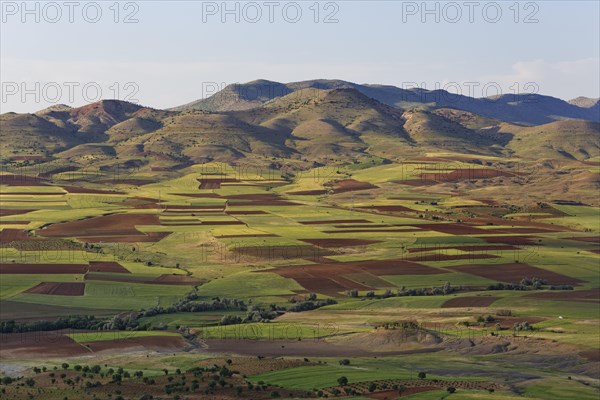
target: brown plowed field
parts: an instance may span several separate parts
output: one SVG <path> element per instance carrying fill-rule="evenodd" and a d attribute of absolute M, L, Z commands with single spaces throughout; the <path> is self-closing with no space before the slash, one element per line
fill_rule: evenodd
<path fill-rule="evenodd" d="M 0 174 L 0 185 L 17 186 L 48 186 L 47 180 L 39 178 L 25 175 Z"/>
<path fill-rule="evenodd" d="M 81 237 L 90 236 L 94 237 L 105 236 L 126 236 L 145 235 L 134 228 L 138 225 L 159 225 L 159 216 L 152 214 L 111 214 L 79 220 L 61 223 L 53 224 L 44 229 L 37 231 L 41 236 L 50 237 Z"/>
<path fill-rule="evenodd" d="M 466 307 L 487 307 L 494 303 L 499 297 L 483 296 L 473 296 L 471 297 L 458 297 L 448 300 L 442 304 L 441 308 Z"/>
<path fill-rule="evenodd" d="M 117 273 L 129 273 L 131 272 L 117 262 L 111 262 L 89 261 L 89 272 L 96 272 Z"/>
<path fill-rule="evenodd" d="M 526 246 L 534 245 L 538 244 L 532 240 L 539 237 L 535 236 L 489 236 L 487 237 L 478 237 L 478 239 L 481 239 L 489 243 L 497 243 L 511 245 L 517 245 Z"/>
<path fill-rule="evenodd" d="M 291 195 L 322 195 L 327 194 L 328 191 L 326 190 L 304 190 L 306 191 L 301 191 L 289 192 L 286 194 Z"/>
<path fill-rule="evenodd" d="M 491 254 L 479 254 L 475 253 L 454 255 L 437 253 L 435 254 L 422 254 L 417 256 L 405 258 L 410 261 L 428 262 L 426 261 L 437 261 L 460 260 L 471 260 L 480 259 L 499 258 L 499 256 Z"/>
<path fill-rule="evenodd" d="M 268 214 L 267 212 L 259 210 L 250 210 L 246 211 L 242 210 L 236 211 L 227 210 L 226 213 L 226 214 L 231 215 L 261 215 Z"/>
<path fill-rule="evenodd" d="M 369 224 L 372 222 L 364 219 L 339 219 L 337 220 L 328 220 L 306 221 L 299 221 L 299 223 L 306 225 L 322 225 L 331 224 L 352 223 L 362 223 Z"/>
<path fill-rule="evenodd" d="M 357 181 L 353 179 L 345 179 L 347 180 L 342 180 L 335 182 L 332 186 L 334 193 L 343 193 L 353 191 L 358 191 L 362 190 L 375 189 L 379 187 L 369 183 Z"/>
<path fill-rule="evenodd" d="M 84 274 L 88 269 L 88 264 L 30 264 L 12 263 L 10 264 L 0 264 L 0 274 Z"/>
<path fill-rule="evenodd" d="M 34 211 L 38 211 L 35 209 L 9 209 L 1 208 L 0 211 L 0 216 L 6 216 L 19 215 L 27 213 Z"/>
<path fill-rule="evenodd" d="M 83 296 L 85 289 L 85 283 L 75 282 L 43 282 L 25 291 L 25 293 L 41 294 L 50 295 L 75 296 Z"/>
<path fill-rule="evenodd" d="M 444 271 L 424 265 L 402 260 L 369 260 L 366 261 L 326 263 L 298 266 L 282 267 L 260 272 L 274 272 L 284 277 L 294 279 L 307 290 L 315 292 L 324 293 L 334 295 L 341 291 L 349 289 L 367 290 L 369 287 L 344 277 L 347 274 L 366 272 L 377 276 L 388 275 L 422 275 L 439 274 L 444 273 Z"/>
<path fill-rule="evenodd" d="M 453 266 L 446 268 L 482 277 L 501 282 L 514 283 L 518 283 L 525 277 L 535 277 L 546 280 L 550 284 L 556 285 L 561 284 L 576 285 L 584 282 L 576 278 L 570 277 L 524 263 L 514 263 L 510 264 L 490 264 L 488 265 L 480 264 Z"/>
<path fill-rule="evenodd" d="M 358 208 L 364 209 L 375 210 L 381 212 L 417 212 L 417 211 L 404 206 L 398 205 L 385 205 L 383 206 L 376 206 L 360 207 Z"/>

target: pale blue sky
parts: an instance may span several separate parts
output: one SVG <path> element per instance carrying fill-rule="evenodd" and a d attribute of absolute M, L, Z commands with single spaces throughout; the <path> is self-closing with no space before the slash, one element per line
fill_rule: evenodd
<path fill-rule="evenodd" d="M 254 17 L 254 8 L 246 8 L 247 14 L 243 14 L 244 1 L 239 3 L 240 23 L 236 23 L 232 14 L 224 24 L 220 12 L 203 17 L 203 11 L 221 7 L 221 2 L 182 1 L 178 2 L 135 1 L 137 24 L 114 23 L 113 0 L 99 3 L 103 13 L 98 23 L 85 22 L 82 15 L 83 0 L 75 11 L 73 24 L 68 21 L 68 9 L 61 5 L 62 18 L 55 23 L 48 22 L 56 15 L 51 7 L 43 14 L 44 2 L 40 2 L 40 22 L 36 23 L 32 14 L 22 23 L 21 2 L 2 2 L 1 49 L 2 111 L 32 112 L 56 102 L 77 106 L 86 102 L 80 88 L 75 89 L 73 99 L 69 99 L 65 82 L 75 82 L 82 86 L 90 82 L 98 82 L 102 89 L 102 97 L 125 97 L 131 92 L 140 103 L 159 108 L 176 106 L 210 94 L 205 88 L 210 81 L 225 84 L 262 78 L 286 82 L 317 78 L 337 78 L 362 83 L 375 83 L 410 86 L 409 82 L 425 83 L 427 89 L 457 81 L 464 94 L 468 94 L 466 82 L 478 82 L 480 87 L 496 81 L 506 93 L 534 81 L 541 93 L 567 99 L 582 95 L 597 98 L 600 94 L 600 1 L 554 1 L 518 2 L 519 22 L 515 22 L 515 1 L 498 1 L 502 14 L 497 23 L 485 21 L 495 17 L 495 6 L 487 1 L 477 2 L 471 23 L 465 1 L 456 1 L 463 16 L 454 24 L 455 10 L 444 2 L 428 2 L 427 7 L 434 8 L 438 3 L 440 22 L 436 23 L 432 14 L 421 22 L 422 2 L 337 1 L 336 23 L 323 23 L 324 16 L 336 8 L 325 1 L 319 2 L 319 23 L 314 23 L 313 1 L 298 2 L 303 15 L 297 23 L 285 22 L 282 7 L 288 7 L 288 19 L 295 16 L 293 2 L 279 1 L 274 14 L 275 23 L 268 22 L 268 8 L 263 1 L 255 2 L 264 14 L 256 24 L 245 21 Z M 43 92 L 38 100 L 29 94 L 24 100 L 19 91 L 12 94 L 24 82 L 29 88 L 54 82 L 64 90 L 60 97 Z M 119 19 L 135 9 L 121 1 Z M 538 23 L 524 23 L 526 16 L 532 13 Z M 472 94 L 479 97 L 485 94 L 476 89 Z M 89 17 L 94 18 L 93 8 L 88 8 Z M 133 81 L 137 90 L 125 84 Z"/>

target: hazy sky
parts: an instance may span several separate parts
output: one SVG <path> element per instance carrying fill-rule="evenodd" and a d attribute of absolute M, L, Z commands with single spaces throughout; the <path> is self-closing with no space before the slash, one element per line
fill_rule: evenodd
<path fill-rule="evenodd" d="M 567 99 L 579 96 L 600 97 L 600 9 L 598 1 L 477 2 L 327 1 L 297 1 L 217 2 L 187 1 L 174 2 L 148 1 L 116 2 L 111 0 L 92 2 L 29 2 L 25 11 L 21 2 L 2 1 L 1 50 L 2 111 L 32 112 L 57 102 L 75 106 L 101 98 L 120 98 L 159 108 L 173 107 L 211 94 L 216 85 L 248 81 L 260 78 L 286 82 L 318 78 L 335 78 L 361 83 L 376 83 L 406 86 L 423 85 L 426 89 L 445 88 L 478 97 L 497 94 L 498 85 L 506 92 L 537 92 Z"/>

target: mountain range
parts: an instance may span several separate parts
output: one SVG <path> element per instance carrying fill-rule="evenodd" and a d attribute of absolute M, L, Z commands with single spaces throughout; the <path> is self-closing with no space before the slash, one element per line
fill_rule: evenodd
<path fill-rule="evenodd" d="M 281 158 L 303 165 L 349 162 L 375 157 L 392 160 L 436 151 L 536 159 L 567 159 L 586 160 L 600 155 L 600 104 L 597 99 L 578 98 L 568 102 L 544 95 L 530 95 L 516 99 L 511 95 L 480 99 L 453 95 L 438 91 L 406 90 L 391 86 L 363 85 L 337 80 L 317 80 L 285 84 L 260 80 L 245 84 L 228 86 L 211 97 L 167 110 L 159 110 L 117 100 L 104 100 L 81 107 L 54 106 L 31 114 L 7 113 L 0 115 L 0 147 L 3 161 L 30 156 L 61 160 L 78 165 L 94 164 L 103 165 L 118 162 L 148 163 L 150 159 L 158 160 L 166 167 L 212 161 L 234 162 L 244 157 L 271 163 Z"/>

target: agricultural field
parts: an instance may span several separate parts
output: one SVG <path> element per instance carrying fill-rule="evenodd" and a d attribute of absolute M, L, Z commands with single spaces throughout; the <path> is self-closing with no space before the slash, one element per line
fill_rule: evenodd
<path fill-rule="evenodd" d="M 455 155 L 434 155 L 384 164 L 380 160 L 300 170 L 293 175 L 273 168 L 241 168 L 236 164 L 210 163 L 189 166 L 176 173 L 137 170 L 124 178 L 96 175 L 84 181 L 75 171 L 44 175 L 4 173 L 1 177 L 0 303 L 3 398 L 17 399 L 32 393 L 50 399 L 137 395 L 201 397 L 206 396 L 261 398 L 338 397 L 436 399 L 598 398 L 600 283 L 600 212 L 593 195 L 577 205 L 535 194 L 519 195 L 530 180 L 524 172 L 533 165 Z M 575 160 L 563 168 L 588 168 Z"/>

